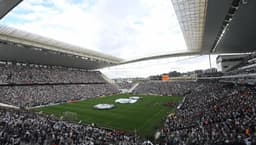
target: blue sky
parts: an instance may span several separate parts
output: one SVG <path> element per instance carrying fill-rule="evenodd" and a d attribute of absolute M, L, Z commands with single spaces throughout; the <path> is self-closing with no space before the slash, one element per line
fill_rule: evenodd
<path fill-rule="evenodd" d="M 187 49 L 174 11 L 170 0 L 25 0 L 0 21 L 1 24 L 8 25 L 23 30 L 62 41 L 105 53 L 126 59 L 130 59 L 158 54 L 171 53 L 185 50 Z M 170 65 L 174 66 L 175 65 L 168 60 L 169 64 L 163 63 L 163 68 L 168 68 L 170 71 Z M 164 72 L 166 69 L 153 69 L 155 74 Z M 121 68 L 116 68 L 118 73 Z M 128 72 L 135 71 L 135 69 L 127 71 Z M 110 73 L 114 72 L 112 68 Z"/>

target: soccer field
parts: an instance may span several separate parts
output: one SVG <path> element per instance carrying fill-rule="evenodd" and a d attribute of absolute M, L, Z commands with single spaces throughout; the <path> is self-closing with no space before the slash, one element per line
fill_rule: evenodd
<path fill-rule="evenodd" d="M 66 112 L 73 112 L 77 121 L 81 120 L 84 123 L 88 124 L 93 123 L 100 127 L 103 127 L 122 130 L 130 133 L 134 133 L 136 129 L 137 134 L 144 137 L 152 137 L 157 129 L 158 128 L 162 127 L 164 119 L 167 115 L 175 110 L 175 108 L 164 104 L 168 103 L 175 103 L 181 100 L 183 97 L 171 96 L 165 96 L 143 95 L 136 95 L 137 96 L 144 97 L 134 104 L 123 104 L 115 103 L 115 100 L 119 98 L 127 98 L 135 95 L 128 94 L 121 94 L 117 95 L 97 98 L 87 100 L 74 103 L 66 103 L 59 105 L 52 106 L 34 109 L 36 111 L 41 111 L 48 114 L 53 114 L 58 117 L 62 116 Z M 93 108 L 93 106 L 100 103 L 105 103 L 114 104 L 115 108 L 108 110 L 97 110 Z"/>

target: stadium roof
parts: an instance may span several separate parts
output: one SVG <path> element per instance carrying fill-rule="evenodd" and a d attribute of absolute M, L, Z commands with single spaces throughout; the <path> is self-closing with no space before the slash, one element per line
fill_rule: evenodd
<path fill-rule="evenodd" d="M 180 52 L 169 54 L 141 58 L 125 62 L 123 63 L 128 63 L 147 60 L 168 57 L 184 56 L 188 55 L 205 54 L 239 53 L 246 53 L 250 52 L 255 51 L 256 43 L 254 40 L 256 37 L 256 16 L 255 18 L 254 13 L 256 6 L 256 0 L 171 0 L 182 31 L 185 39 L 188 50 L 185 52 Z"/>
<path fill-rule="evenodd" d="M 121 62 L 120 64 L 124 64 L 133 63 L 137 62 L 150 60 L 155 59 L 169 58 L 172 57 L 178 57 L 187 56 L 196 55 L 200 54 L 196 51 L 192 52 L 194 51 L 182 51 L 180 52 L 172 53 L 157 55 L 149 56 L 141 58 L 134 59 Z"/>
<path fill-rule="evenodd" d="M 47 38 L 34 34 L 15 29 L 10 27 L 4 26 L 0 26 L 0 56 L 1 60 L 10 61 L 15 61 L 19 62 L 40 64 L 47 65 L 56 65 L 61 66 L 81 68 L 88 69 L 95 69 L 118 64 L 123 60 L 109 55 L 90 50 L 77 46 L 62 42 Z"/>
<path fill-rule="evenodd" d="M 172 0 L 173 5 L 181 28 L 188 48 L 188 51 L 140 58 L 138 59 L 125 61 L 119 58 L 94 51 L 77 46 L 44 37 L 5 26 L 0 26 L 0 56 L 1 60 L 50 65 L 54 65 L 90 69 L 96 69 L 109 66 L 153 59 L 200 54 L 219 53 L 243 53 L 253 51 L 255 46 L 254 38 L 256 38 L 255 28 L 256 22 L 253 11 L 256 5 L 256 1 L 252 0 Z M 14 7 L 23 0 L 0 0 L 0 19 L 4 16 Z"/>
<path fill-rule="evenodd" d="M 256 44 L 254 40 L 256 37 L 256 26 L 256 18 L 254 15 L 255 10 L 256 2 L 255 0 L 172 0 L 173 5 L 187 45 L 189 51 L 197 51 L 201 54 L 218 53 L 243 53 L 248 52 L 255 51 Z"/>
<path fill-rule="evenodd" d="M 10 11 L 23 0 L 0 0 L 0 20 L 2 18 Z"/>

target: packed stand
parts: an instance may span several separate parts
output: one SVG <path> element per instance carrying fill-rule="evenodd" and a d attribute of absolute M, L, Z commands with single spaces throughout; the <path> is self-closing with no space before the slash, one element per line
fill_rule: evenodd
<path fill-rule="evenodd" d="M 176 81 L 178 82 L 172 81 L 144 81 L 146 82 L 141 82 L 133 91 L 134 94 L 158 94 L 166 96 L 182 96 L 192 88 L 196 86 L 196 84 L 192 81 Z"/>
<path fill-rule="evenodd" d="M 0 64 L 0 103 L 17 106 L 23 108 L 27 108 L 40 105 L 45 105 L 53 103 L 60 103 L 65 102 L 71 100 L 75 100 L 86 99 L 98 96 L 115 94 L 119 92 L 117 88 L 113 85 L 109 83 L 103 78 L 101 73 L 96 71 L 88 71 L 80 69 L 58 67 L 48 66 L 44 66 L 24 64 Z"/>
<path fill-rule="evenodd" d="M 71 100 L 78 100 L 92 98 L 98 96 L 115 94 L 119 92 L 118 91 L 117 88 L 110 84 L 84 84 L 82 85 L 53 85 L 25 86 L 4 86 L 0 87 L 0 102 L 3 103 L 16 106 L 23 107 L 30 107 L 49 104 L 52 103 L 58 103 L 65 102 Z"/>
<path fill-rule="evenodd" d="M 133 136 L 111 130 L 102 129 L 91 125 L 87 125 L 77 124 L 56 119 L 52 116 L 42 116 L 42 115 L 30 112 L 7 109 L 0 108 L 0 144 L 3 145 L 132 145 L 141 144 L 140 139 Z"/>
<path fill-rule="evenodd" d="M 161 135 L 160 139 L 161 144 L 180 145 L 211 145 L 234 144 L 256 144 L 256 92 L 255 87 L 251 86 L 231 85 L 231 84 L 204 82 L 191 82 L 186 84 L 182 83 L 160 82 L 148 82 L 147 87 L 143 83 L 143 87 L 137 86 L 144 89 L 142 92 L 150 91 L 150 83 L 155 87 L 154 93 L 165 94 L 167 88 L 169 94 L 183 94 L 184 98 L 181 104 L 173 114 L 166 119 L 164 127 L 161 131 Z M 182 85 L 183 89 L 179 87 L 177 87 Z M 164 93 L 160 90 L 165 90 Z"/>
<path fill-rule="evenodd" d="M 92 71 L 88 71 L 79 69 L 55 67 L 45 66 L 46 67 L 36 65 L 30 66 L 31 65 L 22 66 L 24 65 L 6 64 L 0 64 L 0 84 L 41 84 L 62 83 L 105 83 L 105 81 L 102 76 L 100 72 Z"/>
<path fill-rule="evenodd" d="M 117 85 L 119 89 L 127 89 L 128 90 L 132 88 L 136 83 L 128 82 L 123 81 L 125 82 L 116 83 L 116 85 Z"/>

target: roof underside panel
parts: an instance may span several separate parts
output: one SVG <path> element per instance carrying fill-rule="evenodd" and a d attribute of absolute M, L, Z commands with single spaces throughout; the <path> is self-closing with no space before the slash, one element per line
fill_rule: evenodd
<path fill-rule="evenodd" d="M 0 60 L 5 61 L 13 61 L 27 63 L 35 64 L 48 65 L 59 66 L 77 68 L 81 68 L 89 70 L 92 69 L 96 69 L 104 67 L 114 65 L 107 62 L 89 59 L 82 59 L 73 55 L 69 55 L 62 53 L 51 51 L 49 51 L 41 50 L 37 48 L 33 48 L 25 47 L 21 45 L 17 45 L 9 44 L 5 42 L 1 42 L 0 45 Z"/>
<path fill-rule="evenodd" d="M 200 51 L 202 47 L 202 41 L 204 29 L 205 20 L 205 16 L 207 8 L 207 0 L 172 0 L 172 3 L 175 10 L 176 14 L 178 20 L 186 42 L 187 48 L 188 46 L 189 51 Z"/>
<path fill-rule="evenodd" d="M 201 54 L 218 53 L 245 53 L 255 51 L 256 43 L 256 19 L 255 15 L 256 1 L 254 0 L 172 0 L 175 10 L 178 19 L 188 48 L 191 50 L 195 49 L 197 51 L 201 52 Z M 198 12 L 202 14 L 198 16 L 196 15 Z M 207 6 L 204 9 L 204 4 Z M 205 17 L 202 15 L 205 14 Z"/>
<path fill-rule="evenodd" d="M 122 59 L 109 55 L 91 50 L 78 46 L 63 42 L 48 38 L 35 34 L 19 30 L 11 27 L 5 26 L 0 26 L 0 40 L 9 41 L 15 43 L 33 46 L 36 47 L 47 50 L 51 50 L 59 52 L 81 56 L 82 56 L 99 60 L 106 61 L 113 63 L 118 63 L 123 60 Z"/>
<path fill-rule="evenodd" d="M 203 37 L 202 53 L 210 53 L 211 50 L 217 37 L 217 34 L 221 28 L 223 22 L 230 6 L 231 6 L 232 0 L 208 0 L 206 17 L 204 34 Z"/>
<path fill-rule="evenodd" d="M 246 0 L 247 3 L 241 4 L 241 5 L 237 11 L 236 14 L 230 23 L 229 27 L 226 32 L 224 36 L 217 47 L 216 52 L 226 53 L 231 52 L 236 53 L 240 53 L 256 51 L 256 15 L 255 17 L 256 1 L 254 0 Z"/>
<path fill-rule="evenodd" d="M 2 18 L 11 10 L 23 0 L 0 0 L 0 20 Z"/>
<path fill-rule="evenodd" d="M 0 26 L 0 60 L 9 61 L 15 61 L 19 62 L 36 64 L 49 65 L 61 66 L 88 69 L 97 69 L 118 64 L 122 61 L 122 59 L 109 55 L 91 50 L 77 46 L 47 38 L 34 34 L 15 29 L 10 27 L 4 26 Z"/>

